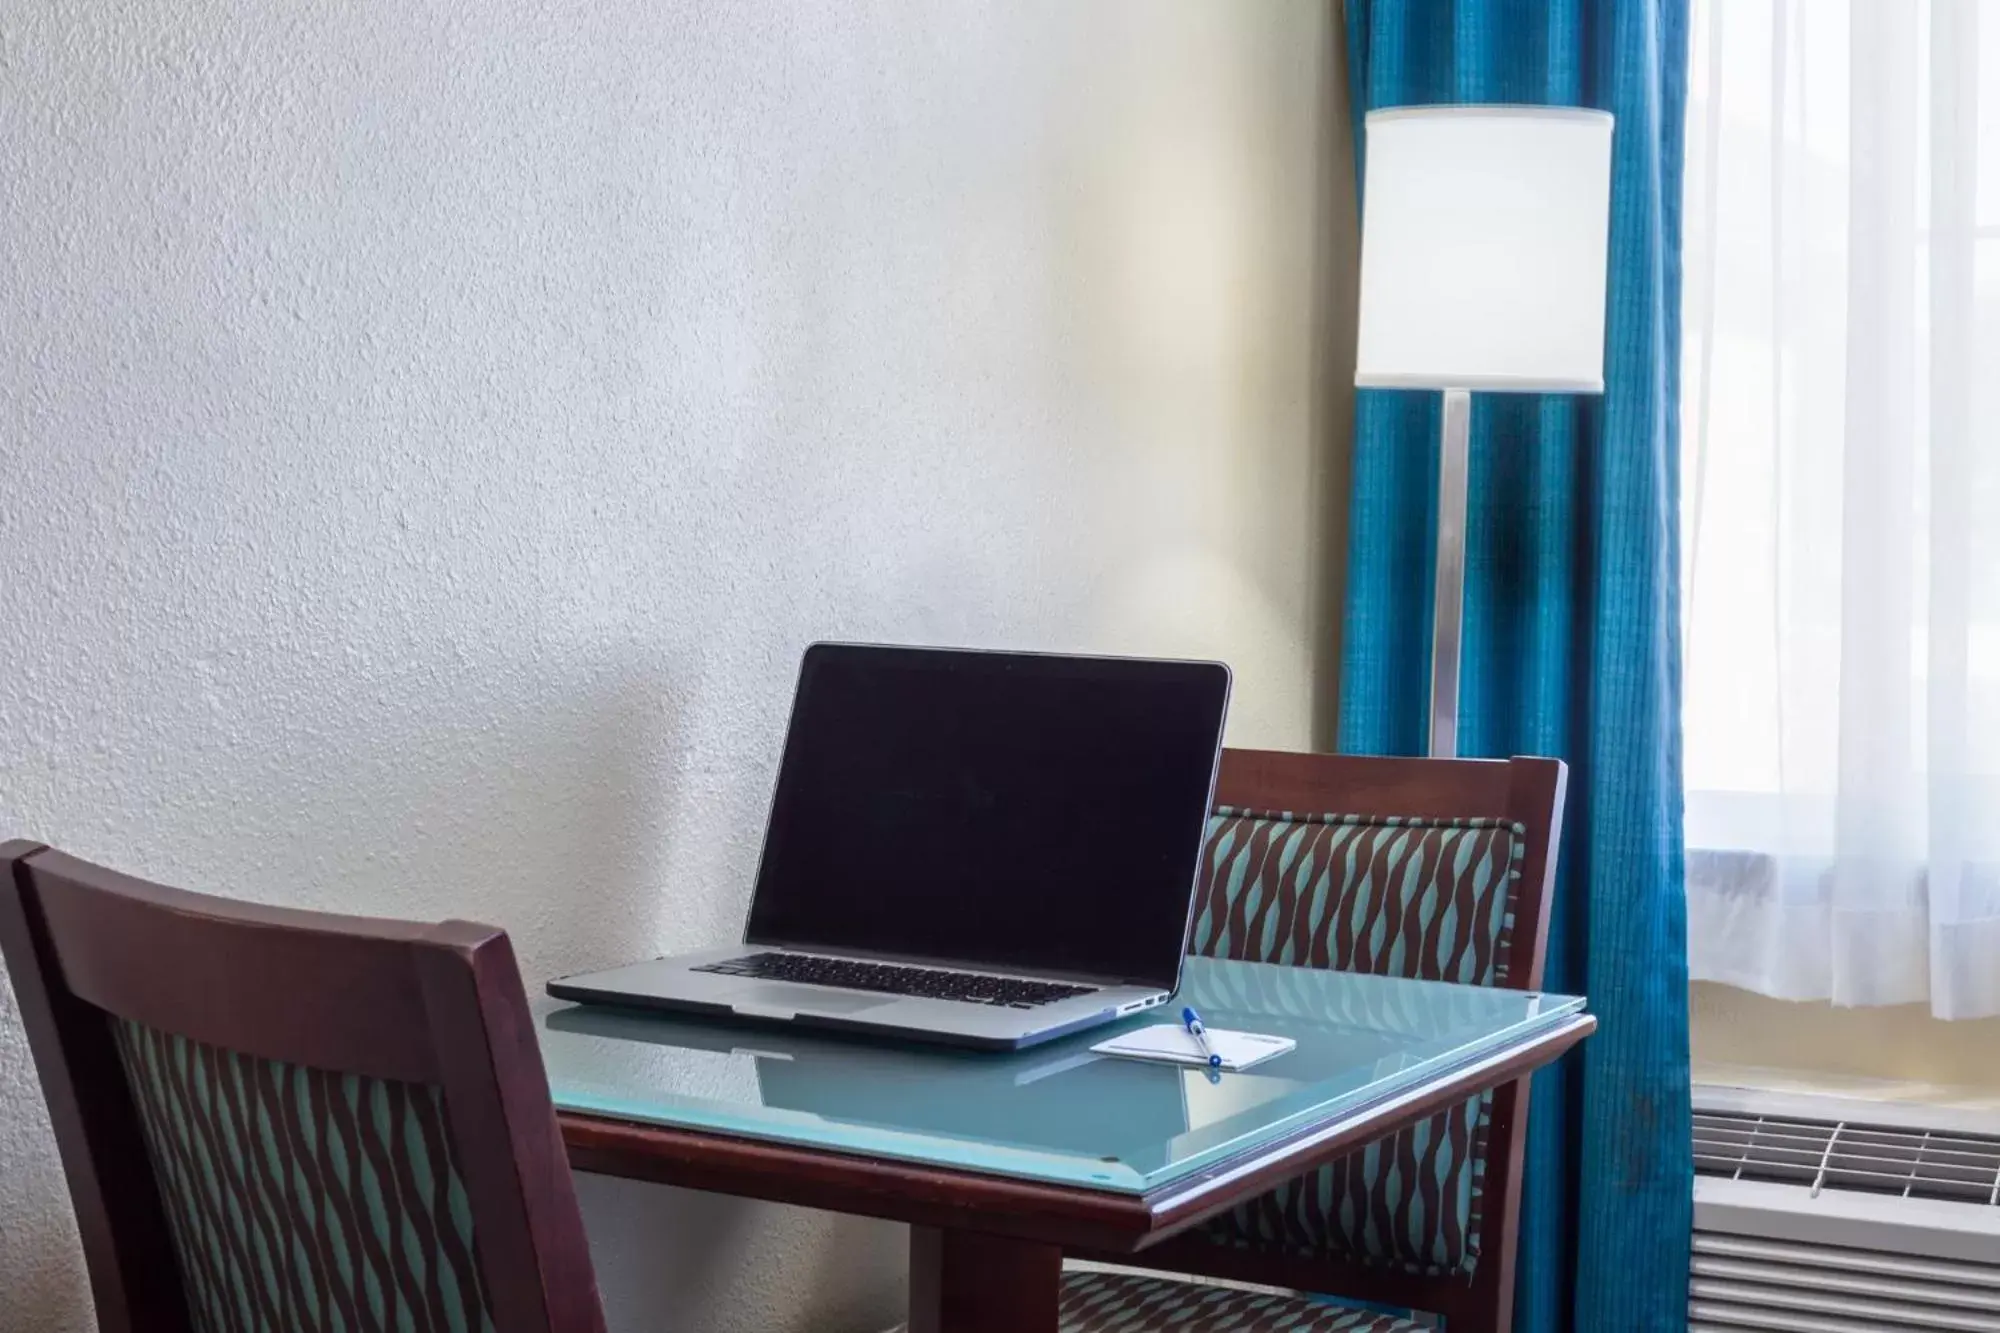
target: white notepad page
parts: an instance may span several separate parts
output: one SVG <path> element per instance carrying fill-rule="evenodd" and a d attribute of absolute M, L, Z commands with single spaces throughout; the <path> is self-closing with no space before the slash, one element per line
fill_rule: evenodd
<path fill-rule="evenodd" d="M 1208 1066 L 1208 1058 L 1184 1026 L 1167 1023 L 1137 1029 L 1093 1045 L 1090 1050 L 1100 1054 L 1196 1066 Z M 1240 1071 L 1294 1049 L 1297 1043 L 1291 1038 L 1217 1029 L 1206 1029 L 1209 1045 L 1222 1060 L 1223 1070 Z"/>

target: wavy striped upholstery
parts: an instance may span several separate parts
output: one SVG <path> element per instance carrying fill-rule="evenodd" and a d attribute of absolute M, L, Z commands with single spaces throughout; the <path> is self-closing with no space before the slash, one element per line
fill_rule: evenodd
<path fill-rule="evenodd" d="M 1488 985 L 1507 981 L 1525 827 L 1495 819 L 1425 820 L 1294 814 L 1220 807 L 1210 821 L 1192 950 L 1209 956 Z M 1203 1234 L 1220 1244 L 1384 1266 L 1430 1276 L 1471 1273 L 1478 1259 L 1489 1096 L 1483 1095 L 1259 1197 L 1208 1223 Z"/>
<path fill-rule="evenodd" d="M 1391 1315 L 1326 1306 L 1295 1296 L 1197 1284 L 1127 1272 L 1069 1271 L 1063 1275 L 1060 1311 L 1060 1333 L 1422 1333 L 1421 1326 Z"/>
<path fill-rule="evenodd" d="M 453 1157 L 438 1089 L 260 1059 L 116 1019 L 116 1044 L 140 1119 L 197 1333 L 375 1333 L 462 1333 L 493 1328 L 479 1269 L 472 1216 Z"/>

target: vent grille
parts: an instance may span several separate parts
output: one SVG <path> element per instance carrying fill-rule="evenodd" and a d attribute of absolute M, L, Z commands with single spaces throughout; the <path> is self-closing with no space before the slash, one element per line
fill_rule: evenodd
<path fill-rule="evenodd" d="M 2000 1265 L 1959 1263 L 1920 1257 L 1722 1234 L 1695 1230 L 1689 1287 L 1688 1324 L 1691 1333 L 1912 1333 L 1922 1330 L 1955 1330 L 1964 1333 L 1993 1333 L 2000 1328 Z"/>
<path fill-rule="evenodd" d="M 1827 1188 L 1919 1199 L 1950 1201 L 2000 1208 L 2000 1137 L 1699 1110 L 1694 1115 L 1695 1173 L 1719 1178 L 1807 1185 L 1814 1195 Z"/>

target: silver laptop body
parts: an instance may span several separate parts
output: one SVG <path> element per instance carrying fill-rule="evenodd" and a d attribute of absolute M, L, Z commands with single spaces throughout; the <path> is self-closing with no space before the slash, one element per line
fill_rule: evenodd
<path fill-rule="evenodd" d="M 554 981 L 547 988 L 557 998 L 876 1033 L 989 1048 L 1021 1048 L 1164 1003 L 1177 986 L 1191 919 L 1231 677 L 1215 663 L 816 643 L 805 653 L 744 942 Z"/>

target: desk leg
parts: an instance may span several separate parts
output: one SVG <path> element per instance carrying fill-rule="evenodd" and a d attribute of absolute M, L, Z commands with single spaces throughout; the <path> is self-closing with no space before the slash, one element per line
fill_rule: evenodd
<path fill-rule="evenodd" d="M 970 1232 L 914 1226 L 910 1228 L 910 1292 L 909 1333 L 1057 1333 L 1062 1254 L 1058 1246 Z"/>

